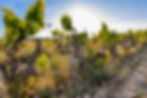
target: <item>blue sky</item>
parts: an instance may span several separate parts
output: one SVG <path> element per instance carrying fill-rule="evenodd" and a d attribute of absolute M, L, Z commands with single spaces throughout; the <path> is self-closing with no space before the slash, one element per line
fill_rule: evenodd
<path fill-rule="evenodd" d="M 135 23 L 143 23 L 147 22 L 147 10 L 146 12 L 147 6 L 147 0 L 46 0 L 46 19 L 52 21 L 53 18 L 57 16 L 56 15 L 65 8 L 67 7 L 67 8 L 73 5 L 79 4 L 80 5 L 85 5 L 91 7 L 93 7 L 95 11 L 100 10 L 105 13 L 111 16 L 116 19 L 123 21 L 127 21 Z M 0 0 L 0 6 L 13 9 L 16 14 L 20 17 L 23 18 L 23 17 L 27 10 L 28 6 L 37 0 Z M 0 13 L 0 36 L 2 36 L 4 31 L 4 27 L 2 19 L 2 13 Z"/>

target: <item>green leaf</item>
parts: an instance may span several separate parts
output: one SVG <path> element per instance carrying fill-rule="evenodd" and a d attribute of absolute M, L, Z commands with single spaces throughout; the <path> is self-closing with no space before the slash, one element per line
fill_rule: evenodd
<path fill-rule="evenodd" d="M 61 23 L 64 29 L 67 30 L 72 30 L 73 29 L 72 24 L 72 22 L 70 16 L 66 15 L 63 15 L 61 19 Z"/>

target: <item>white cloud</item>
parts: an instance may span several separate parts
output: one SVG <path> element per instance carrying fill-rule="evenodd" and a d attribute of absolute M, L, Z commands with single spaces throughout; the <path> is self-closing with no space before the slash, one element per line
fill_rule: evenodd
<path fill-rule="evenodd" d="M 52 29 L 45 27 L 44 29 L 40 30 L 38 34 L 35 35 L 36 38 L 43 37 L 41 38 L 45 38 L 52 37 L 52 33 L 51 35 Z"/>

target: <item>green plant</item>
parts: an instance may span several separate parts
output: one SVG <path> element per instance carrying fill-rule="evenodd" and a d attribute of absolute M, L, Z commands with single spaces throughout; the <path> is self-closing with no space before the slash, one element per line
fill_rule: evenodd
<path fill-rule="evenodd" d="M 42 54 L 37 58 L 36 62 L 36 66 L 38 70 L 38 71 L 42 73 L 48 69 L 49 69 L 50 62 L 48 56 L 45 55 L 47 54 Z"/>

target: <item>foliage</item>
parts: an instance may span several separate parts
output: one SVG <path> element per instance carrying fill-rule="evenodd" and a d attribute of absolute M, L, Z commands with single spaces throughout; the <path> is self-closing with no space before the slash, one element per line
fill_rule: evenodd
<path fill-rule="evenodd" d="M 118 33 L 117 35 L 115 31 L 112 31 L 108 30 L 108 28 L 106 24 L 102 24 L 102 27 L 99 33 L 98 38 L 98 42 L 99 40 L 103 47 L 104 46 L 113 46 L 120 41 L 120 39 L 118 35 Z"/>
<path fill-rule="evenodd" d="M 73 29 L 72 24 L 72 22 L 70 16 L 66 15 L 63 15 L 61 19 L 61 23 L 64 29 L 67 30 L 72 30 Z"/>
<path fill-rule="evenodd" d="M 63 32 L 58 29 L 54 29 L 53 32 L 53 36 L 54 36 L 58 38 L 62 38 L 63 36 Z"/>
<path fill-rule="evenodd" d="M 29 7 L 29 10 L 27 14 L 26 12 L 26 15 L 25 20 L 30 24 L 36 24 L 40 26 L 38 27 L 43 27 L 44 25 L 44 20 L 43 22 L 44 16 L 45 5 L 44 7 L 45 3 L 45 0 L 37 0 L 39 1 L 33 4 L 33 5 Z"/>
<path fill-rule="evenodd" d="M 26 12 L 26 16 L 24 20 L 19 18 L 13 11 L 5 8 L 0 9 L 3 11 L 4 15 L 4 20 L 3 18 L 5 25 L 5 36 L 6 44 L 11 45 L 25 38 L 29 35 L 36 33 L 37 33 L 38 30 L 42 27 L 43 27 L 44 23 L 44 0 L 38 0 L 32 7 L 31 5 L 29 10 L 27 14 Z"/>
<path fill-rule="evenodd" d="M 0 48 L 3 44 L 3 41 L 0 37 Z"/>
<path fill-rule="evenodd" d="M 5 28 L 6 26 L 5 32 L 5 36 L 6 42 L 8 45 L 12 44 L 16 41 L 25 37 L 26 36 L 26 32 L 24 32 L 25 30 L 25 25 L 26 25 L 24 21 L 19 18 L 18 19 L 18 15 L 17 17 L 13 12 L 13 11 L 7 9 L 3 9 L 4 14 L 5 12 L 4 18 Z"/>
<path fill-rule="evenodd" d="M 27 34 L 33 34 L 37 33 L 37 32 L 40 28 L 44 26 L 44 16 L 45 4 L 45 0 L 37 0 L 39 1 L 35 3 L 31 6 L 29 8 L 28 13 L 27 11 L 25 19 L 27 27 L 27 31 L 25 31 L 29 33 Z"/>
<path fill-rule="evenodd" d="M 84 45 L 86 44 L 87 37 L 88 39 L 87 33 L 83 32 L 84 33 L 77 34 L 77 40 L 79 44 Z"/>
<path fill-rule="evenodd" d="M 87 66 L 84 70 L 86 73 L 83 74 L 83 76 L 86 82 L 87 81 L 91 86 L 91 84 L 95 84 L 100 85 L 105 82 L 107 81 L 107 82 L 112 79 L 115 75 L 115 71 L 114 73 L 113 70 L 109 68 L 107 58 L 100 58 L 96 60 L 97 61 L 92 62 L 88 60 L 90 65 L 91 66 Z"/>
<path fill-rule="evenodd" d="M 48 69 L 49 69 L 50 62 L 48 56 L 46 54 L 42 54 L 37 58 L 36 62 L 36 66 L 39 71 L 39 72 L 43 73 L 44 72 Z"/>
<path fill-rule="evenodd" d="M 48 87 L 48 88 L 45 89 L 41 91 L 38 91 L 38 94 L 39 98 L 54 98 L 54 95 L 53 90 Z"/>

